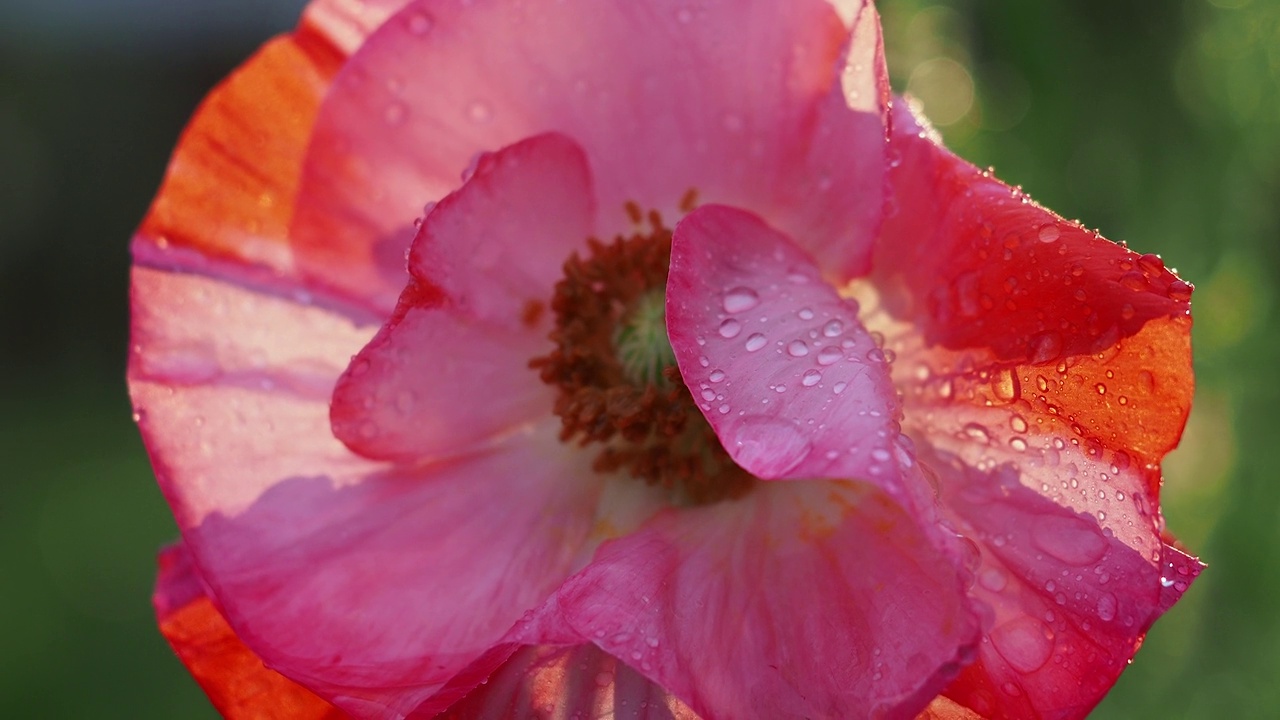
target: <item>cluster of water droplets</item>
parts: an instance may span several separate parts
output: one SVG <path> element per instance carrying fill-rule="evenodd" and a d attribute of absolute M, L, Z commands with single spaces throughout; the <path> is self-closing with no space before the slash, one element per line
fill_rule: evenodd
<path fill-rule="evenodd" d="M 757 460 L 772 473 L 782 473 L 808 458 L 816 444 L 825 445 L 822 433 L 845 421 L 837 404 L 858 381 L 867 384 L 867 366 L 884 366 L 892 360 L 892 353 L 876 345 L 857 324 L 857 302 L 840 300 L 809 268 L 793 268 L 780 281 L 758 289 L 741 284 L 723 289 L 713 310 L 714 331 L 697 337 L 698 345 L 721 344 L 710 353 L 724 362 L 715 367 L 705 353 L 698 360 L 705 372 L 693 389 L 702 410 L 710 415 L 735 415 L 722 438 L 736 459 L 748 467 Z M 862 428 L 875 428 L 864 433 L 848 432 L 841 437 L 842 449 L 824 449 L 825 460 L 832 465 L 851 462 L 865 467 L 865 473 L 889 475 L 895 456 L 909 453 L 893 445 L 898 436 L 887 407 L 878 410 L 865 396 L 869 383 L 853 402 L 871 407 L 855 411 L 863 418 Z M 785 413 L 769 407 L 777 403 L 787 403 Z"/>

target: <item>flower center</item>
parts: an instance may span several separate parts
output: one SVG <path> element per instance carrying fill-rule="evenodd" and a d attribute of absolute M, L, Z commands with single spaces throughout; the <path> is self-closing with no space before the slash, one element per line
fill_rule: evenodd
<path fill-rule="evenodd" d="M 558 388 L 554 409 L 562 421 L 561 441 L 602 445 L 593 467 L 600 472 L 625 472 L 633 477 L 667 489 L 677 504 L 703 504 L 740 496 L 749 490 L 755 479 L 733 462 L 698 409 L 678 372 L 665 324 L 665 289 L 670 258 L 671 234 L 655 211 L 648 214 L 648 227 L 607 244 L 591 238 L 587 258 L 576 253 L 564 263 L 564 277 L 557 284 L 550 304 L 557 320 L 550 336 L 556 347 L 547 355 L 529 361 L 543 381 Z M 636 207 L 628 207 L 633 218 L 641 217 Z"/>

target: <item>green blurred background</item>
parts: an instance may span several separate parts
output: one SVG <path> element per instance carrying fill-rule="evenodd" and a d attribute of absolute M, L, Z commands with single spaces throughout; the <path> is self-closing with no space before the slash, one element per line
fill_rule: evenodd
<path fill-rule="evenodd" d="M 1280 3 L 1275 0 L 1029 0 L 936 2 L 885 0 L 880 3 L 894 88 L 917 94 L 951 146 L 1053 208 L 1143 252 L 1158 252 L 1195 285 L 1197 402 L 1181 448 L 1167 461 L 1164 506 L 1170 527 L 1212 565 L 1184 601 L 1157 625 L 1133 665 L 1095 715 L 1102 718 L 1266 718 L 1280 716 L 1280 483 L 1276 483 L 1279 328 L 1272 309 L 1280 259 Z M 127 239 L 148 205 L 181 127 L 203 94 L 266 37 L 291 26 L 301 0 L 8 0 L 0 11 L 0 378 L 0 612 L 0 716 L 8 718 L 209 718 L 215 715 L 154 628 L 149 603 L 154 551 L 176 534 L 132 424 L 123 379 L 127 321 Z"/>

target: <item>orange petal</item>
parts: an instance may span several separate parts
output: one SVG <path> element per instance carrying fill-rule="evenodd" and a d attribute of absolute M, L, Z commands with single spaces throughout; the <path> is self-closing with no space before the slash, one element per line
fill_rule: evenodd
<path fill-rule="evenodd" d="M 161 632 L 221 714 L 230 720 L 343 720 L 348 716 L 306 689 L 267 667 L 237 636 L 201 586 L 184 546 L 176 545 L 162 551 L 158 559 L 159 571 L 154 601 Z"/>
<path fill-rule="evenodd" d="M 321 98 L 342 61 L 342 55 L 321 32 L 304 25 L 297 33 L 272 40 L 211 92 L 184 131 L 158 195 L 137 235 L 139 253 L 147 243 L 160 248 L 189 248 L 212 258 L 265 266 L 278 271 L 286 271 L 290 263 L 287 229 L 296 193 L 302 160 Z"/>

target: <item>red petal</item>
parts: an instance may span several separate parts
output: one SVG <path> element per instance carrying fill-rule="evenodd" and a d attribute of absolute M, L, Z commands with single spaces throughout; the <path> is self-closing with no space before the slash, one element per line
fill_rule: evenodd
<path fill-rule="evenodd" d="M 551 314 L 547 307 L 564 261 L 578 248 L 585 248 L 593 213 L 589 168 L 579 148 L 561 135 L 544 135 L 525 140 L 482 159 L 468 183 L 445 199 L 428 215 L 412 248 L 409 264 L 414 283 L 403 293 L 397 310 L 376 337 L 354 359 L 333 393 L 333 432 L 351 448 L 368 457 L 414 461 L 457 454 L 550 413 L 553 392 L 528 365 L 529 359 L 548 352 Z"/>
<path fill-rule="evenodd" d="M 678 697 L 707 719 L 756 717 L 914 717 L 955 673 L 973 648 L 977 629 L 951 561 L 937 553 L 910 516 L 881 492 L 863 483 L 797 481 L 761 484 L 742 500 L 660 514 L 640 531 L 601 546 L 593 562 L 511 636 L 515 641 L 573 644 L 591 641 Z"/>
<path fill-rule="evenodd" d="M 182 545 L 174 545 L 159 555 L 159 574 L 153 600 L 162 633 L 221 714 L 230 720 L 342 720 L 347 716 L 303 687 L 263 665 L 262 660 L 241 642 L 201 586 L 188 554 Z"/>
<path fill-rule="evenodd" d="M 919 324 L 928 342 L 950 348 L 984 348 L 999 362 L 1055 363 L 1059 358 L 1094 354 L 1137 332 L 1154 319 L 1183 319 L 1189 317 L 1190 288 L 1152 256 L 1139 256 L 1031 202 L 1024 194 L 951 154 L 934 140 L 924 121 L 913 116 L 907 101 L 894 104 L 891 149 L 897 168 L 892 174 L 896 212 L 886 219 L 875 261 L 876 276 L 893 314 Z"/>

